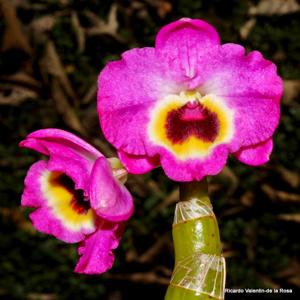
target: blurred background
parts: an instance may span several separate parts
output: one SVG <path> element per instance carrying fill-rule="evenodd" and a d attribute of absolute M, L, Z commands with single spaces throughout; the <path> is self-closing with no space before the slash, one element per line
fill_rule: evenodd
<path fill-rule="evenodd" d="M 55 127 L 68 130 L 79 135 L 97 147 L 108 156 L 114 156 L 114 151 L 103 137 L 99 128 L 96 110 L 96 81 L 98 73 L 108 61 L 118 59 L 123 51 L 135 47 L 153 46 L 155 36 L 160 27 L 181 17 L 201 18 L 216 26 L 223 43 L 232 42 L 244 45 L 248 51 L 256 49 L 277 64 L 279 73 L 283 77 L 285 90 L 282 102 L 282 115 L 280 125 L 275 136 L 275 146 L 270 163 L 258 168 L 247 167 L 231 158 L 223 172 L 210 180 L 210 190 L 215 212 L 218 218 L 228 270 L 227 288 L 293 288 L 293 294 L 261 294 L 255 295 L 227 294 L 225 299 L 300 299 L 300 242 L 299 147 L 300 125 L 300 3 L 295 0 L 210 0 L 140 0 L 134 1 L 84 0 L 0 0 L 0 120 L 1 132 L 0 159 L 0 299 L 54 300 L 59 299 L 101 299 L 106 300 L 163 299 L 173 267 L 173 254 L 171 228 L 175 204 L 178 199 L 177 184 L 168 180 L 160 168 L 143 176 L 130 176 L 127 185 L 135 197 L 136 212 L 127 225 L 126 232 L 116 253 L 116 261 L 112 270 L 102 276 L 86 276 L 73 273 L 77 257 L 76 246 L 63 243 L 35 231 L 28 220 L 28 210 L 20 208 L 20 197 L 26 172 L 31 164 L 41 157 L 37 153 L 18 148 L 18 143 L 29 133 L 39 128 Z"/>

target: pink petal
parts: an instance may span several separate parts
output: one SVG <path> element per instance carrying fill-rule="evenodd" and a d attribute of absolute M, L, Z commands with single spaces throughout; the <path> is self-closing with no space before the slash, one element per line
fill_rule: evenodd
<path fill-rule="evenodd" d="M 27 173 L 24 184 L 24 190 L 22 196 L 21 202 L 22 206 L 36 208 L 41 206 L 44 205 L 45 201 L 42 194 L 41 189 L 41 176 L 47 172 L 47 162 L 43 161 L 38 161 L 31 166 Z"/>
<path fill-rule="evenodd" d="M 259 52 L 254 51 L 245 56 L 245 49 L 239 45 L 231 44 L 226 44 L 219 47 L 215 47 L 208 53 L 199 58 L 199 67 L 201 68 L 204 85 L 201 87 L 204 94 L 213 94 L 226 102 L 228 106 L 235 111 L 235 134 L 233 139 L 230 144 L 230 149 L 233 153 L 242 147 L 256 144 L 270 138 L 273 134 L 278 124 L 280 111 L 279 102 L 282 92 L 282 81 L 276 72 L 276 66 L 272 63 L 264 58 Z"/>
<path fill-rule="evenodd" d="M 83 240 L 86 234 L 91 234 L 94 230 L 87 230 L 73 231 L 64 226 L 63 223 L 54 216 L 50 208 L 46 206 L 41 207 L 37 209 L 29 215 L 34 227 L 39 231 L 46 234 L 52 235 L 58 239 L 68 243 L 76 243 Z"/>
<path fill-rule="evenodd" d="M 20 143 L 20 146 L 25 147 L 31 148 L 48 156 L 51 149 L 43 148 L 43 141 L 48 141 L 54 144 L 58 144 L 63 145 L 68 148 L 73 150 L 73 151 L 78 153 L 91 159 L 95 159 L 103 155 L 99 151 L 89 144 L 80 138 L 73 134 L 66 131 L 54 128 L 38 130 L 28 135 L 26 139 Z M 27 146 L 27 139 L 37 140 L 37 143 L 31 145 L 29 142 Z"/>
<path fill-rule="evenodd" d="M 170 93 L 176 92 L 175 84 L 170 80 L 168 75 L 160 61 L 156 58 L 154 48 L 131 49 L 122 55 L 122 60 L 109 63 L 102 71 L 99 76 L 98 83 L 98 111 L 102 130 L 107 140 L 115 146 L 129 153 L 137 155 L 145 155 L 146 126 L 148 121 L 149 108 L 159 99 L 161 99 Z"/>
<path fill-rule="evenodd" d="M 132 196 L 125 187 L 125 186 L 116 180 L 113 176 L 111 168 L 109 164 L 105 158 L 99 158 L 95 163 L 91 174 L 90 181 L 90 187 L 89 192 L 91 207 L 95 210 L 98 215 L 107 220 L 112 221 L 123 221 L 128 219 L 132 214 L 134 209 Z"/>
<path fill-rule="evenodd" d="M 47 167 L 47 162 L 43 161 L 39 161 L 31 166 L 29 170 L 25 179 L 25 185 L 24 190 L 22 196 L 21 204 L 26 207 L 37 208 L 35 211 L 30 214 L 30 218 L 32 221 L 34 226 L 38 231 L 55 236 L 56 238 L 69 243 L 75 243 L 80 241 L 84 238 L 86 234 L 91 234 L 94 230 L 94 228 L 82 228 L 75 231 L 70 229 L 66 226 L 63 223 L 57 216 L 55 216 L 52 210 L 49 206 L 42 189 L 42 178 L 49 170 Z"/>
<path fill-rule="evenodd" d="M 94 233 L 87 237 L 80 245 L 78 252 L 81 256 L 75 268 L 75 272 L 79 273 L 88 274 L 100 274 L 105 272 L 111 268 L 113 264 L 114 260 L 114 255 L 112 250 L 117 248 L 124 229 L 124 224 L 111 223 L 104 220 L 99 226 L 98 230 Z"/>
<path fill-rule="evenodd" d="M 273 148 L 273 142 L 271 138 L 270 139 L 255 145 L 241 148 L 238 152 L 234 153 L 234 156 L 239 160 L 244 163 L 249 165 L 256 166 L 263 164 L 269 161 L 269 158 Z"/>
<path fill-rule="evenodd" d="M 88 183 L 87 181 L 94 162 L 99 157 L 104 156 L 94 148 L 76 136 L 63 130 L 55 129 L 45 129 L 43 130 L 39 130 L 27 136 L 27 138 L 20 143 L 20 146 L 32 149 L 42 153 L 43 154 L 49 156 L 48 167 L 49 170 L 63 172 L 74 180 L 76 188 L 86 190 Z"/>
<path fill-rule="evenodd" d="M 125 167 L 129 173 L 136 174 L 142 174 L 152 170 L 152 169 L 156 168 L 159 164 L 159 158 L 155 157 L 139 156 L 131 155 L 125 152 L 120 150 L 119 152 L 118 150 L 118 155 L 122 163 Z"/>
<path fill-rule="evenodd" d="M 170 69 L 176 70 L 177 76 L 177 80 L 182 81 L 186 80 L 190 81 L 198 76 L 201 70 L 198 66 L 197 58 L 200 53 L 208 50 L 212 47 L 220 44 L 219 36 L 214 27 L 204 21 L 195 19 L 183 18 L 163 27 L 156 36 L 155 48 L 160 58 L 168 63 Z"/>
<path fill-rule="evenodd" d="M 160 150 L 161 154 L 161 165 L 165 172 L 167 176 L 171 179 L 175 181 L 179 181 L 183 182 L 187 181 L 202 180 L 205 176 L 210 175 L 215 175 L 219 173 L 223 168 L 227 162 L 228 154 L 228 150 L 226 146 L 220 145 L 215 148 L 210 155 L 205 158 L 199 159 L 188 159 L 183 161 L 177 159 L 174 155 L 168 151 L 163 149 Z"/>

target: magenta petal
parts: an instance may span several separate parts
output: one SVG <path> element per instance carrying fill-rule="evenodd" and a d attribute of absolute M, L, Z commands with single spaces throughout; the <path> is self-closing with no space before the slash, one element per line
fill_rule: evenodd
<path fill-rule="evenodd" d="M 234 112 L 234 120 L 235 134 L 229 146 L 231 151 L 235 152 L 242 147 L 253 145 L 269 139 L 273 134 L 278 124 L 280 112 L 280 98 L 282 94 L 282 80 L 277 74 L 275 65 L 271 62 L 267 60 L 257 51 L 251 52 L 245 56 L 245 50 L 242 46 L 234 44 L 226 44 L 214 48 L 199 59 L 199 67 L 201 67 L 204 84 L 202 87 L 204 94 L 213 94 L 225 102 Z"/>
<path fill-rule="evenodd" d="M 189 159 L 182 161 L 177 159 L 170 153 L 166 150 L 161 150 L 161 165 L 165 172 L 168 177 L 175 181 L 181 181 L 181 182 L 197 180 L 202 180 L 205 176 L 210 175 L 215 175 L 219 173 L 223 168 L 227 161 L 229 149 L 225 146 L 221 145 L 216 147 L 208 157 L 201 159 Z"/>
<path fill-rule="evenodd" d="M 24 184 L 25 184 L 24 189 L 22 196 L 21 202 L 22 206 L 36 208 L 44 205 L 45 201 L 42 194 L 41 189 L 41 177 L 46 171 L 47 173 L 47 162 L 45 161 L 38 161 L 31 166 L 27 173 Z"/>
<path fill-rule="evenodd" d="M 43 233 L 53 235 L 58 239 L 68 243 L 76 243 L 83 240 L 85 238 L 85 234 L 92 232 L 72 231 L 65 227 L 60 220 L 59 220 L 54 216 L 49 207 L 44 206 L 37 209 L 29 215 L 34 227 L 39 231 Z"/>
<path fill-rule="evenodd" d="M 20 146 L 32 149 L 42 153 L 43 154 L 49 156 L 48 169 L 54 171 L 59 171 L 64 173 L 73 179 L 76 188 L 85 190 L 88 184 L 87 180 L 91 171 L 94 162 L 98 157 L 102 157 L 102 154 L 93 147 L 78 137 L 65 131 L 57 129 L 46 129 L 42 130 L 39 130 L 28 135 L 26 139 L 21 142 Z"/>
<path fill-rule="evenodd" d="M 91 206 L 96 212 L 100 216 L 105 219 L 111 221 L 123 221 L 128 219 L 132 214 L 134 209 L 132 196 L 128 191 L 123 184 L 120 183 L 117 179 L 113 177 L 113 173 L 109 164 L 105 158 L 99 158 L 95 163 L 91 174 L 90 181 L 89 193 Z"/>
<path fill-rule="evenodd" d="M 268 140 L 255 145 L 241 148 L 238 152 L 234 153 L 234 156 L 239 160 L 244 163 L 249 165 L 256 166 L 263 164 L 269 161 L 269 158 L 273 148 L 273 142 L 271 138 Z"/>
<path fill-rule="evenodd" d="M 56 238 L 69 243 L 75 243 L 80 241 L 84 238 L 86 234 L 89 234 L 94 231 L 94 228 L 83 228 L 79 230 L 74 231 L 67 228 L 59 218 L 55 216 L 52 210 L 49 206 L 46 197 L 43 192 L 43 183 L 42 179 L 49 170 L 47 166 L 47 162 L 43 161 L 39 161 L 31 166 L 27 174 L 25 181 L 25 185 L 21 200 L 22 206 L 33 208 L 38 208 L 30 214 L 30 218 L 32 221 L 34 226 L 38 231 L 55 236 Z"/>
<path fill-rule="evenodd" d="M 161 59 L 167 61 L 171 69 L 177 70 L 178 76 L 183 75 L 181 81 L 192 79 L 196 77 L 201 71 L 198 65 L 197 57 L 200 53 L 209 49 L 213 46 L 220 44 L 219 36 L 214 27 L 204 21 L 195 19 L 183 18 L 167 25 L 160 30 L 156 37 L 155 48 Z"/>
<path fill-rule="evenodd" d="M 155 157 L 139 156 L 135 155 L 131 155 L 123 151 L 118 151 L 118 156 L 122 163 L 129 173 L 136 174 L 143 174 L 159 166 L 159 158 Z"/>
<path fill-rule="evenodd" d="M 78 252 L 81 256 L 75 268 L 75 272 L 79 273 L 88 274 L 100 274 L 105 272 L 111 268 L 113 264 L 114 260 L 114 255 L 112 250 L 117 248 L 118 244 L 123 232 L 123 224 L 111 223 L 104 220 L 96 232 L 87 237 L 80 245 Z"/>
<path fill-rule="evenodd" d="M 176 92 L 175 83 L 170 80 L 168 74 L 160 60 L 156 57 L 154 48 L 131 49 L 122 55 L 122 60 L 108 63 L 99 75 L 98 82 L 98 110 L 101 127 L 107 140 L 116 147 L 132 154 L 139 155 L 146 155 L 145 143 L 147 126 L 149 116 L 149 111 L 156 101 L 163 98 L 170 93 Z"/>
<path fill-rule="evenodd" d="M 220 39 L 218 34 L 214 27 L 208 23 L 202 20 L 198 19 L 183 18 L 171 23 L 161 28 L 156 37 L 155 44 L 155 48 L 161 51 L 174 51 L 173 55 L 177 57 L 181 49 L 183 51 L 190 50 L 186 48 L 196 47 L 198 50 L 198 47 L 207 47 L 212 45 L 216 45 L 220 44 Z"/>
<path fill-rule="evenodd" d="M 43 147 L 43 141 L 47 141 L 55 146 L 55 144 L 62 145 L 84 156 L 94 159 L 102 155 L 101 153 L 89 144 L 84 141 L 80 138 L 73 134 L 66 131 L 54 128 L 49 128 L 47 129 L 38 130 L 28 135 L 25 140 L 20 143 L 20 146 L 33 149 L 43 154 L 48 155 L 51 150 L 46 147 Z M 26 141 L 29 139 L 36 140 L 36 144 L 31 141 Z"/>

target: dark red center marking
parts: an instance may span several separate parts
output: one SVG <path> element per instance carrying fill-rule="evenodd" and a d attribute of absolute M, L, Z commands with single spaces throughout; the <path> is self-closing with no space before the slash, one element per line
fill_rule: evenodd
<path fill-rule="evenodd" d="M 219 122 L 216 113 L 212 112 L 207 109 L 197 101 L 193 101 L 186 104 L 180 108 L 170 111 L 167 116 L 166 123 L 167 138 L 176 144 L 180 144 L 184 142 L 189 136 L 194 136 L 206 142 L 213 142 L 216 138 L 218 134 L 219 130 Z"/>
<path fill-rule="evenodd" d="M 84 197 L 84 193 L 83 190 L 77 190 L 76 191 L 74 182 L 71 178 L 64 174 L 62 174 L 55 179 L 55 183 L 60 185 L 62 186 L 69 191 L 72 195 L 72 199 L 70 204 L 72 209 L 79 214 L 86 214 L 90 208 L 90 204 L 88 200 Z"/>

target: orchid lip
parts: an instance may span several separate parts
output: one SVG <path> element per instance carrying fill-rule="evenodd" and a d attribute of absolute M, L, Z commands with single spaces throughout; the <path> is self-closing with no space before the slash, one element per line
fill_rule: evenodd
<path fill-rule="evenodd" d="M 73 180 L 64 173 L 55 171 L 49 171 L 44 174 L 41 184 L 43 192 L 49 207 L 57 218 L 61 220 L 65 227 L 75 231 L 80 230 L 80 228 L 94 228 L 95 215 L 93 209 L 91 209 L 89 200 L 85 197 L 83 189 L 75 189 L 75 184 Z"/>
<path fill-rule="evenodd" d="M 214 147 L 231 139 L 233 132 L 233 111 L 226 105 L 225 101 L 211 94 L 201 96 L 200 92 L 196 90 L 187 90 L 175 95 L 170 95 L 158 102 L 157 106 L 153 109 L 150 116 L 149 133 L 153 144 L 158 144 L 168 149 L 180 159 L 194 158 L 208 156 Z"/>
<path fill-rule="evenodd" d="M 70 205 L 73 210 L 79 214 L 87 214 L 88 210 L 90 209 L 90 205 L 89 201 L 84 195 L 84 191 L 80 189 L 75 189 L 75 184 L 71 178 L 64 174 L 60 174 L 57 178 L 51 179 L 53 181 L 52 184 L 58 184 L 65 188 L 68 192 L 72 194 L 72 198 L 70 202 Z"/>
<path fill-rule="evenodd" d="M 166 123 L 167 137 L 174 143 L 182 143 L 186 140 L 191 136 L 194 136 L 204 141 L 213 142 L 216 138 L 218 134 L 219 130 L 219 123 L 217 115 L 204 107 L 202 104 L 199 103 L 191 108 L 187 104 L 181 107 L 182 108 L 175 109 L 169 112 L 166 119 Z"/>

